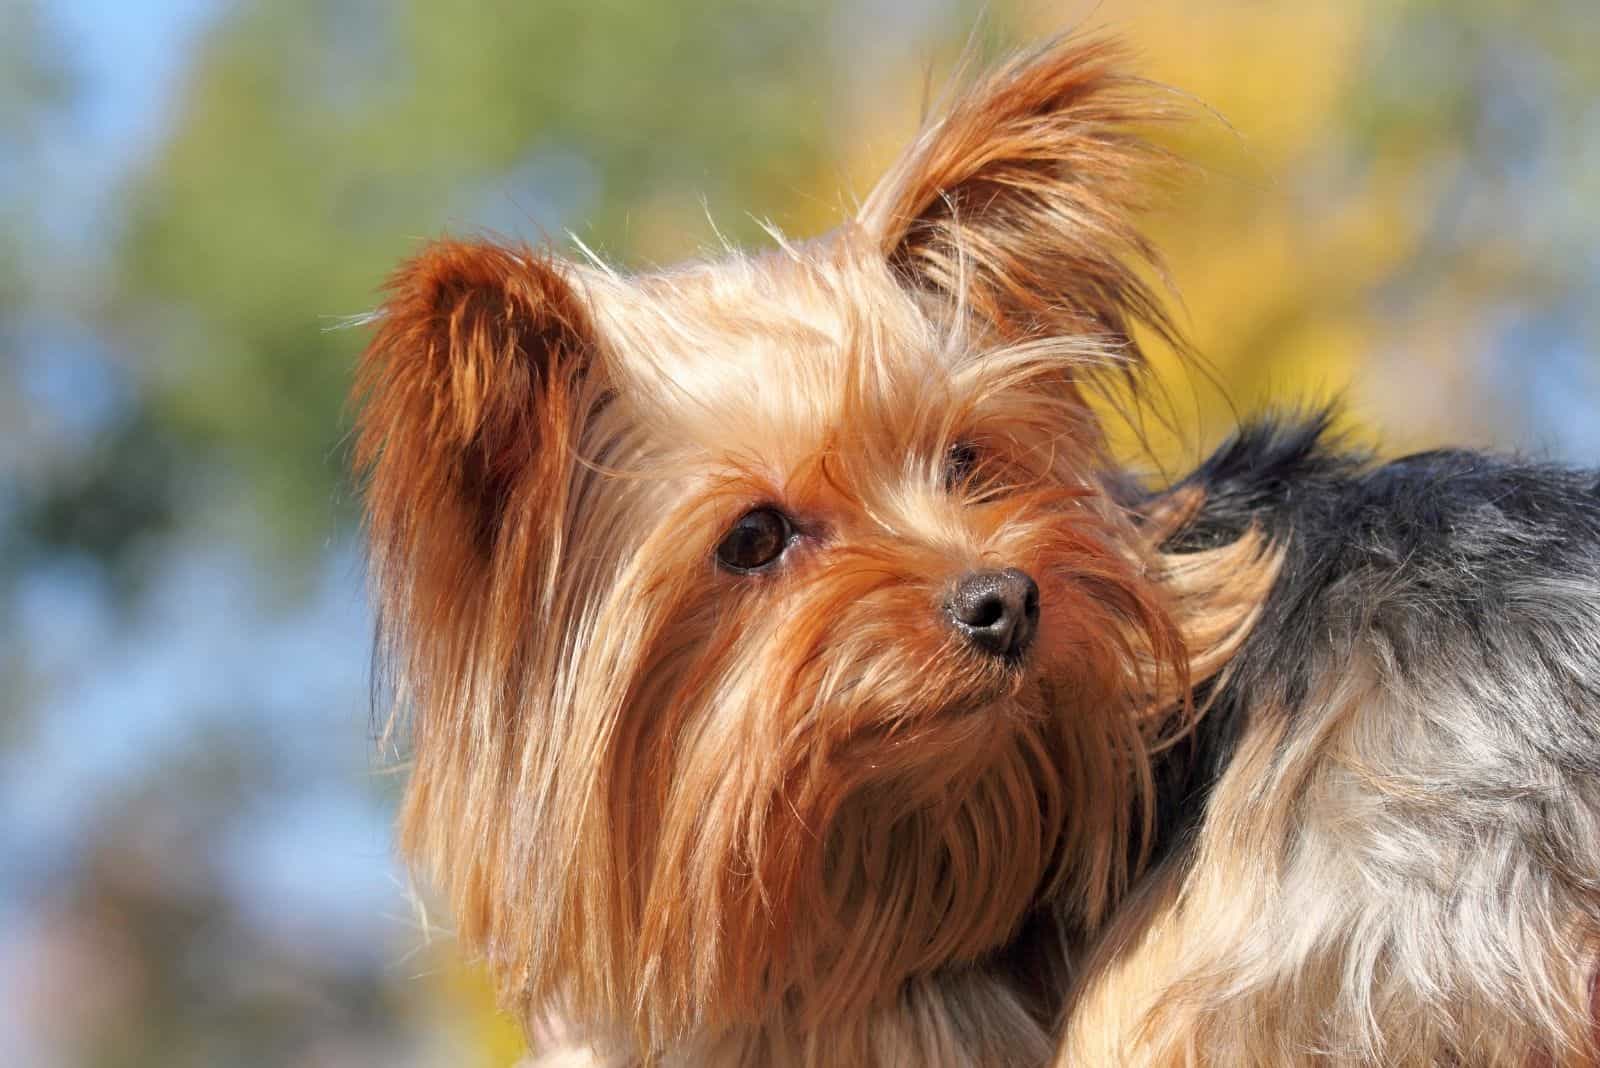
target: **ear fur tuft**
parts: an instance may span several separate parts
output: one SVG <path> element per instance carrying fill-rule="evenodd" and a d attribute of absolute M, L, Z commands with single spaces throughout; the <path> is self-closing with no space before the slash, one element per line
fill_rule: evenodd
<path fill-rule="evenodd" d="M 390 280 L 378 330 L 362 359 L 356 380 L 361 404 L 356 464 L 368 477 L 368 515 L 375 547 L 411 561 L 454 538 L 487 553 L 492 547 L 506 503 L 517 481 L 555 462 L 569 444 L 572 388 L 587 367 L 595 338 L 588 311 L 563 266 L 528 249 L 440 240 L 403 265 Z"/>
<path fill-rule="evenodd" d="M 889 262 L 911 286 L 968 309 L 1005 340 L 1086 332 L 1108 335 L 1137 363 L 1136 323 L 1175 343 L 1177 333 L 1145 275 L 1161 269 L 1154 249 L 1132 222 L 1147 198 L 1151 165 L 1168 157 L 1136 134 L 1137 129 L 1172 117 L 1145 84 L 1121 72 L 1122 49 L 1113 41 L 1071 37 L 1019 57 L 963 92 L 934 120 L 866 200 L 858 220 L 877 240 Z"/>

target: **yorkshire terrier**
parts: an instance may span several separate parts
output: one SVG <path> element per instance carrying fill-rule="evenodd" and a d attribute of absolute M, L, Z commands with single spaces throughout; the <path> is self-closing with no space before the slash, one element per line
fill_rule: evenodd
<path fill-rule="evenodd" d="M 1160 276 L 1136 222 L 1159 152 L 1139 135 L 1167 111 L 1106 42 L 1077 39 L 1013 60 L 945 106 L 846 224 L 820 240 L 639 276 L 494 243 L 436 242 L 398 271 L 358 374 L 359 450 L 383 653 L 415 753 L 400 823 L 404 852 L 447 893 L 462 945 L 480 956 L 536 1046 L 614 1065 L 1581 1065 L 1595 1056 L 1589 991 L 1600 927 L 1600 500 L 1593 477 L 1464 452 L 1436 452 L 1380 466 L 1342 447 L 1320 418 L 1250 426 L 1187 478 L 1154 491 L 1114 462 L 1101 417 L 1139 388 L 1140 338 L 1174 335 L 1149 278 Z"/>

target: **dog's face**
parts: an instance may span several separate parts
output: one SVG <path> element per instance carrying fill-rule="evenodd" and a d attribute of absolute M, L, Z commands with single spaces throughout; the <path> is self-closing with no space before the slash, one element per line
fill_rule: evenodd
<path fill-rule="evenodd" d="M 1104 441 L 1084 399 L 1097 381 L 1136 362 L 1128 326 L 1155 308 L 1129 263 L 1143 248 L 1126 224 L 1123 189 L 1140 150 L 1123 133 L 1128 96 L 1098 48 L 1061 47 L 1000 73 L 927 132 L 849 225 L 817 243 L 634 279 L 491 245 L 436 244 L 401 270 L 364 366 L 361 441 L 375 576 L 399 701 L 412 710 L 415 759 L 403 820 L 406 848 L 449 889 L 463 940 L 490 958 L 505 996 L 529 1016 L 551 1009 L 658 1047 L 686 1033 L 758 1020 L 776 1008 L 826 1015 L 890 996 L 906 978 L 982 957 L 1048 897 L 1068 916 L 1092 923 L 1114 896 L 1136 847 L 1149 708 L 1186 663 L 1169 606 L 1148 574 L 1147 540 L 1103 491 Z"/>

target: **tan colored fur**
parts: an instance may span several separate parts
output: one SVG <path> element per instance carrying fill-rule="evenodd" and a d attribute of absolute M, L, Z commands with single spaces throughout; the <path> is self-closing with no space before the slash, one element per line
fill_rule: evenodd
<path fill-rule="evenodd" d="M 1134 221 L 1159 154 L 1138 136 L 1166 113 L 1101 43 L 1066 40 L 1010 63 L 951 100 L 866 200 L 858 217 L 816 241 L 638 276 L 490 243 L 435 242 L 398 271 L 360 370 L 358 447 L 384 662 L 414 760 L 400 821 L 404 853 L 446 893 L 463 947 L 480 958 L 541 1053 L 602 1065 L 1129 1065 L 1252 1068 L 1322 1065 L 1576 1068 L 1595 1059 L 1589 992 L 1600 902 L 1600 799 L 1591 780 L 1530 755 L 1496 707 L 1521 703 L 1524 723 L 1571 699 L 1465 658 L 1409 672 L 1359 619 L 1317 653 L 1308 695 L 1252 708 L 1193 837 L 1146 874 L 1156 820 L 1155 762 L 1207 713 L 1194 688 L 1225 679 L 1279 572 L 1282 550 L 1253 532 L 1205 552 L 1165 556 L 1159 548 L 1202 502 L 1180 494 L 1136 515 L 1090 399 L 1140 384 L 1139 334 L 1173 335 L 1151 282 L 1161 271 Z M 1001 661 L 960 638 L 946 615 L 950 589 L 969 571 L 1022 569 L 1039 587 L 1039 635 L 1026 659 Z M 718 566 L 717 547 L 733 523 L 761 508 L 787 515 L 794 537 L 778 564 L 753 574 Z M 1501 633 L 1561 623 L 1572 636 L 1598 630 L 1596 589 L 1580 574 L 1518 594 L 1539 610 Z"/>
<path fill-rule="evenodd" d="M 1003 959 L 1029 918 L 1048 916 L 1063 934 L 1047 965 L 1109 917 L 1142 863 L 1154 809 L 1150 754 L 1191 727 L 1190 685 L 1220 670 L 1247 631 L 1276 562 L 1254 539 L 1196 557 L 1164 559 L 1154 549 L 1168 523 L 1128 514 L 1100 481 L 1111 463 L 1086 393 L 1141 373 L 1134 324 L 1169 330 L 1144 276 L 1151 251 L 1132 225 L 1148 151 L 1132 126 L 1154 114 L 1104 44 L 1067 41 L 1007 66 L 957 99 L 868 199 L 859 219 L 817 242 L 637 277 L 492 244 L 436 243 L 399 271 L 361 369 L 358 463 L 365 476 L 373 580 L 397 711 L 407 713 L 414 760 L 400 822 L 403 851 L 447 893 L 463 947 L 484 959 L 505 1002 L 535 1036 L 558 1034 L 604 1064 L 1041 1064 L 1054 1046 L 1047 990 Z M 954 635 L 941 606 L 955 578 L 976 567 L 1022 567 L 1041 589 L 1039 640 L 1021 667 L 979 654 Z M 712 562 L 720 538 L 744 512 L 776 506 L 793 518 L 797 541 L 770 574 L 732 575 Z M 952 481 L 945 460 L 956 445 L 976 450 L 977 466 Z"/>
<path fill-rule="evenodd" d="M 1459 841 L 1457 801 L 1424 785 L 1428 769 L 1462 759 L 1451 747 L 1474 744 L 1464 692 L 1417 692 L 1369 650 L 1353 660 L 1326 665 L 1319 688 L 1297 710 L 1259 708 L 1238 753 L 1218 784 L 1195 844 L 1161 873 L 1105 939 L 1073 1003 L 1058 1067 L 1105 1064 L 1158 1068 L 1291 1068 L 1334 1065 L 1370 1068 L 1576 1068 L 1597 1063 L 1590 999 L 1594 945 L 1571 920 L 1586 914 L 1582 890 L 1539 886 L 1539 862 L 1488 819 L 1476 840 Z M 1541 895 L 1532 910 L 1516 891 Z M 1543 1036 L 1544 1049 L 1530 1049 L 1531 1036 Z"/>
<path fill-rule="evenodd" d="M 1328 648 L 1303 701 L 1252 708 L 1194 838 L 1146 874 L 1156 820 L 1156 761 L 1206 714 L 1195 687 L 1226 678 L 1277 577 L 1283 553 L 1254 532 L 1204 552 L 1165 556 L 1159 548 L 1202 501 L 1181 494 L 1136 515 L 1090 399 L 1141 382 L 1139 334 L 1172 335 L 1150 280 L 1161 272 L 1134 222 L 1155 160 L 1139 129 L 1166 116 L 1103 43 L 1065 40 L 1005 66 L 951 101 L 866 200 L 858 217 L 816 241 L 638 276 L 490 243 L 435 242 L 397 272 L 357 379 L 372 577 L 396 717 L 414 755 L 400 822 L 402 850 L 448 897 L 463 948 L 481 959 L 541 1054 L 598 1065 L 1133 1065 L 1238 1068 L 1323 1065 L 1573 1067 L 1593 1058 L 1588 992 L 1600 843 L 1593 784 L 1574 778 L 1542 793 L 1492 705 L 1543 698 L 1399 672 L 1371 633 Z M 946 614 L 951 588 L 973 569 L 1024 570 L 1038 585 L 1039 633 L 1026 659 L 1002 661 L 959 637 Z M 718 544 L 742 515 L 781 510 L 794 536 L 780 562 L 750 574 L 717 565 Z M 1577 579 L 1526 595 L 1580 634 L 1595 631 L 1595 590 Z M 1499 771 L 1504 798 L 1467 797 L 1450 768 Z M 1563 865 L 1544 865 L 1504 812 L 1551 833 Z"/>

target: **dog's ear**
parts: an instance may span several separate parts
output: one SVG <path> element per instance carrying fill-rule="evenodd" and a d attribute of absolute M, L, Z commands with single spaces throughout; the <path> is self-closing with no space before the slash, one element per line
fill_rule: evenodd
<path fill-rule="evenodd" d="M 1137 358 L 1132 328 L 1139 322 L 1172 339 L 1173 329 L 1147 277 L 1160 269 L 1153 250 L 1134 222 L 1148 195 L 1151 165 L 1165 155 L 1138 136 L 1138 129 L 1167 118 L 1165 106 L 1140 82 L 1120 72 L 1121 50 L 1111 41 L 1062 39 L 1032 54 L 1019 57 L 959 95 L 932 121 L 866 200 L 859 220 L 907 284 L 979 317 L 1003 339 L 1090 332 L 1108 336 Z"/>
<path fill-rule="evenodd" d="M 403 580 L 412 594 L 403 610 L 427 613 L 436 605 L 416 603 L 416 596 L 436 600 L 417 586 L 420 582 L 448 601 L 450 589 L 484 574 L 513 510 L 539 497 L 543 514 L 558 511 L 591 383 L 596 340 L 589 310 L 573 282 L 570 268 L 526 249 L 441 240 L 405 264 L 391 277 L 375 334 L 360 363 L 355 389 L 359 409 L 355 464 L 366 479 L 367 522 L 374 566 L 384 579 Z M 536 524 L 549 518 L 548 514 L 524 517 Z"/>

